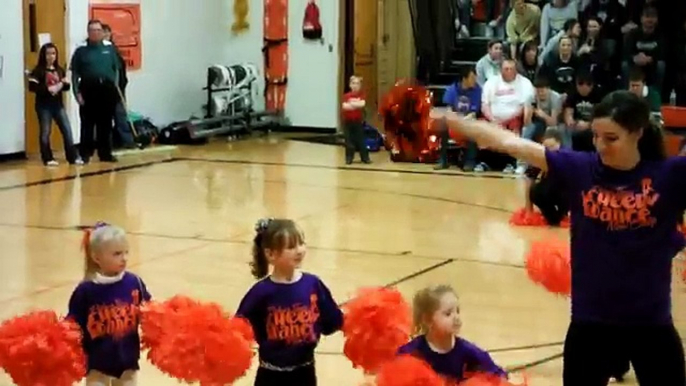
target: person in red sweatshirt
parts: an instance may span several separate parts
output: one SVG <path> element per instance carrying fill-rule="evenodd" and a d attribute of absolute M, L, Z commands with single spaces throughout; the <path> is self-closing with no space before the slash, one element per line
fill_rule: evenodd
<path fill-rule="evenodd" d="M 364 93 L 362 91 L 362 78 L 358 76 L 352 75 L 349 83 L 350 91 L 343 96 L 342 109 L 342 113 L 346 152 L 345 151 L 346 163 L 348 165 L 352 164 L 355 152 L 359 152 L 362 162 L 366 164 L 371 163 L 368 150 L 365 144 L 364 137 L 364 128 L 363 124 L 365 107 L 366 105 Z"/>

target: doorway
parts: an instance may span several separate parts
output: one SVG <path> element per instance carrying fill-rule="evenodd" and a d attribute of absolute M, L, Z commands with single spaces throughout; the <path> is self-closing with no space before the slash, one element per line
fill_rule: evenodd
<path fill-rule="evenodd" d="M 59 64 L 67 70 L 69 54 L 66 49 L 65 27 L 66 23 L 66 0 L 23 0 L 24 60 L 26 72 L 30 71 L 37 63 L 41 45 L 50 42 L 56 45 L 59 52 Z M 25 153 L 30 157 L 39 153 L 39 126 L 35 106 L 35 96 L 25 87 Z M 51 147 L 60 149 L 62 145 L 61 137 L 54 123 L 51 138 Z"/>

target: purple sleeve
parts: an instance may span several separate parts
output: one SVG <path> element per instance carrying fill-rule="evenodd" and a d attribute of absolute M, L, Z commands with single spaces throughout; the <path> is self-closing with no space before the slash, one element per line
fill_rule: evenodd
<path fill-rule="evenodd" d="M 318 300 L 320 312 L 320 319 L 322 331 L 322 334 L 326 335 L 330 335 L 341 329 L 343 324 L 343 313 L 333 298 L 329 289 L 320 279 L 318 285 Z"/>
<path fill-rule="evenodd" d="M 589 176 L 592 171 L 591 169 L 597 154 L 588 152 L 576 152 L 568 149 L 552 150 L 545 149 L 545 154 L 547 166 L 547 171 L 546 176 L 556 181 L 563 190 L 568 193 L 574 193 L 581 188 L 580 185 L 585 179 L 584 177 Z"/>
<path fill-rule="evenodd" d="M 495 363 L 489 354 L 485 351 L 474 345 L 470 344 L 469 347 L 469 353 L 466 365 L 466 372 L 484 372 L 505 377 L 507 376 L 507 372 Z"/>
<path fill-rule="evenodd" d="M 83 286 L 79 285 L 74 291 L 71 296 L 69 301 L 68 308 L 68 313 L 67 318 L 74 321 L 83 327 L 86 323 L 87 320 L 88 306 L 85 294 L 84 293 Z"/>
<path fill-rule="evenodd" d="M 148 302 L 152 300 L 152 297 L 148 290 L 147 286 L 146 285 L 143 280 L 140 280 L 142 296 L 142 300 L 146 302 Z"/>

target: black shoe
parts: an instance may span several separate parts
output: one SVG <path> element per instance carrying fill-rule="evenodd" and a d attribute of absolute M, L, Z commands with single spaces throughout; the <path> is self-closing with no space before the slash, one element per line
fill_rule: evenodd
<path fill-rule="evenodd" d="M 366 160 L 361 161 L 365 164 L 371 164 L 372 162 L 372 161 L 368 159 Z"/>
<path fill-rule="evenodd" d="M 345 161 L 346 165 L 350 165 L 354 162 L 351 160 L 347 160 Z"/>
<path fill-rule="evenodd" d="M 442 170 L 450 168 L 448 167 L 450 166 L 444 163 L 438 163 L 434 168 L 434 170 Z"/>

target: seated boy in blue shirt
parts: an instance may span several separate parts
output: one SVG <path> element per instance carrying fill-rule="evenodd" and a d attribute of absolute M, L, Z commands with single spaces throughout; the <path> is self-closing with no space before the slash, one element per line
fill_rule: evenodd
<path fill-rule="evenodd" d="M 475 119 L 480 115 L 482 90 L 477 82 L 476 69 L 472 66 L 464 68 L 461 72 L 461 79 L 448 87 L 443 97 L 443 103 L 452 110 L 470 118 Z M 447 126 L 443 125 L 440 135 L 440 157 L 437 169 L 444 169 L 449 167 L 448 162 L 448 149 L 449 133 Z M 478 150 L 476 144 L 472 142 L 468 142 L 467 147 L 464 151 L 464 160 L 463 171 L 471 171 L 474 169 Z"/>

